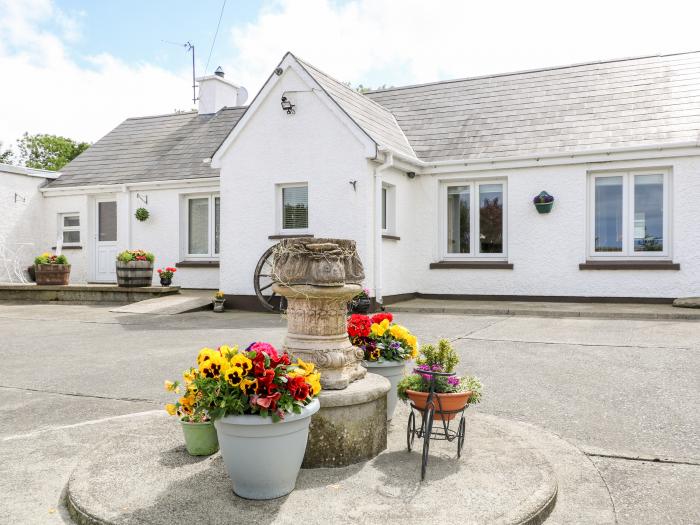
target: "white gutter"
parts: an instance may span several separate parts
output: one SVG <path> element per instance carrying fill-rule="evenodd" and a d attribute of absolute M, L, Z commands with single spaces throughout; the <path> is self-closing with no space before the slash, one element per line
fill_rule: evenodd
<path fill-rule="evenodd" d="M 383 300 L 382 293 L 382 224 L 381 220 L 382 214 L 382 180 L 381 173 L 394 165 L 394 155 L 392 151 L 386 150 L 380 147 L 379 151 L 385 151 L 386 155 L 383 163 L 374 169 L 374 230 L 374 293 L 376 303 L 382 304 Z"/>
<path fill-rule="evenodd" d="M 51 186 L 40 188 L 40 191 L 46 195 L 51 196 L 74 194 L 114 193 L 124 191 L 131 189 L 171 189 L 184 188 L 196 186 L 209 186 L 213 184 L 219 184 L 221 178 L 217 177 L 198 178 L 175 180 L 149 181 L 142 182 L 107 184 L 98 185 L 100 184 L 74 186 Z"/>
<path fill-rule="evenodd" d="M 492 165 L 499 163 L 534 161 L 536 162 L 545 159 L 565 159 L 635 152 L 648 152 L 688 148 L 700 148 L 700 140 L 685 141 L 662 144 L 630 146 L 592 150 L 575 150 L 553 153 L 532 154 L 517 156 L 495 157 L 489 157 L 473 159 L 447 160 L 427 162 L 384 146 L 380 147 L 380 150 L 391 154 L 399 160 L 422 169 L 422 173 L 433 168 L 456 166 Z"/>

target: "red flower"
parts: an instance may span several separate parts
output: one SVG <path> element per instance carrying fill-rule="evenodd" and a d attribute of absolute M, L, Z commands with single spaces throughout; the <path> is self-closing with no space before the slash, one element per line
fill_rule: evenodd
<path fill-rule="evenodd" d="M 270 395 L 263 396 L 255 395 L 250 397 L 250 403 L 251 407 L 255 408 L 256 406 L 265 409 L 271 410 L 273 411 L 277 409 L 277 402 L 281 396 L 281 393 L 277 392 Z"/>
<path fill-rule="evenodd" d="M 270 395 L 277 390 L 277 386 L 274 382 L 275 376 L 275 371 L 272 369 L 266 369 L 258 378 L 258 383 L 256 391 L 257 395 Z"/>
<path fill-rule="evenodd" d="M 157 271 L 158 274 L 161 274 L 162 272 L 161 268 L 160 270 L 159 268 Z"/>
<path fill-rule="evenodd" d="M 352 337 L 367 337 L 370 333 L 371 322 L 369 317 L 365 315 L 359 314 L 354 314 L 350 316 L 347 322 L 347 330 L 348 334 Z"/>
<path fill-rule="evenodd" d="M 387 312 L 381 312 L 383 313 L 378 313 L 372 316 L 371 318 L 371 322 L 374 323 L 379 324 L 385 319 L 387 319 L 390 323 L 393 322 L 393 316 L 391 313 Z"/>
<path fill-rule="evenodd" d="M 287 376 L 288 381 L 287 386 L 288 390 L 295 400 L 302 401 L 306 399 L 309 395 L 310 391 L 310 387 L 303 376 L 299 376 L 291 377 Z"/>

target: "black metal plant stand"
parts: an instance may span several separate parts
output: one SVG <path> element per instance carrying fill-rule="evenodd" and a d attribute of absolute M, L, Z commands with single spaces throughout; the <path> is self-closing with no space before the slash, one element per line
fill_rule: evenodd
<path fill-rule="evenodd" d="M 457 458 L 461 457 L 461 452 L 464 444 L 466 424 L 464 413 L 469 404 L 458 410 L 443 410 L 440 398 L 435 392 L 435 376 L 444 377 L 456 376 L 455 373 L 434 372 L 414 369 L 414 373 L 431 376 L 430 386 L 425 405 L 422 409 L 411 403 L 411 412 L 409 416 L 407 427 L 407 441 L 408 451 L 412 450 L 415 437 L 422 438 L 423 442 L 421 473 L 421 480 L 424 480 L 429 456 L 430 440 L 435 440 L 452 442 L 457 440 Z M 443 417 L 441 425 L 433 426 L 433 418 L 435 414 L 446 415 L 455 414 L 461 414 L 457 430 L 450 428 L 451 421 Z M 420 428 L 416 428 L 416 411 L 421 414 L 421 421 Z"/>

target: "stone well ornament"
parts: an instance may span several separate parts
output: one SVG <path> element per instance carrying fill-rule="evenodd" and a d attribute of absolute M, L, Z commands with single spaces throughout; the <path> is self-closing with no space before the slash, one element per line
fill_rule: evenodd
<path fill-rule="evenodd" d="M 352 345 L 347 337 L 346 326 L 347 302 L 362 290 L 360 284 L 364 278 L 364 272 L 354 241 L 341 239 L 318 239 L 295 238 L 282 240 L 276 249 L 273 260 L 273 291 L 287 298 L 288 331 L 284 344 L 284 350 L 295 356 L 315 364 L 321 371 L 321 382 L 324 389 L 345 389 L 351 382 L 365 377 L 366 371 L 361 365 L 362 350 Z"/>

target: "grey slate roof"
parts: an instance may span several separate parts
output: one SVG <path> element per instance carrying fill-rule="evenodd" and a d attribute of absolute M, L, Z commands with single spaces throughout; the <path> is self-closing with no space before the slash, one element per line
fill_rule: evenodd
<path fill-rule="evenodd" d="M 195 112 L 127 119 L 62 169 L 60 177 L 50 183 L 50 187 L 74 186 L 93 184 L 107 184 L 216 177 L 220 173 L 201 160 L 211 157 L 243 114 L 245 107 L 233 108 L 224 108 L 215 114 L 199 115 Z"/>
<path fill-rule="evenodd" d="M 553 153 L 575 150 L 612 148 L 636 145 L 653 145 L 681 141 L 697 141 L 700 137 L 700 52 L 609 61 L 443 82 L 369 92 L 365 95 L 392 112 L 419 158 L 426 161 L 514 156 L 536 153 Z"/>
<path fill-rule="evenodd" d="M 389 146 L 395 150 L 410 156 L 414 157 L 415 155 L 406 137 L 391 112 L 377 103 L 338 81 L 297 57 L 295 57 L 302 66 L 326 92 L 330 96 L 334 99 L 345 113 L 351 118 L 379 145 Z"/>

